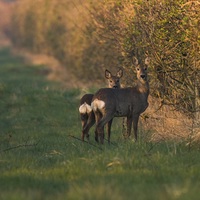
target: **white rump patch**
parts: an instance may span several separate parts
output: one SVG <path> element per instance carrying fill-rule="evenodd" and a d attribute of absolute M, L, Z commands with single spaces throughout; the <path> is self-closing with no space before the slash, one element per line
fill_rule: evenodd
<path fill-rule="evenodd" d="M 91 106 L 89 105 L 85 102 L 85 103 L 80 106 L 79 108 L 79 112 L 82 114 L 87 114 L 85 113 L 89 114 L 92 110 Z"/>
<path fill-rule="evenodd" d="M 98 110 L 96 109 L 102 110 L 105 106 L 105 102 L 101 100 L 96 99 L 92 102 L 91 106 L 94 111 Z"/>

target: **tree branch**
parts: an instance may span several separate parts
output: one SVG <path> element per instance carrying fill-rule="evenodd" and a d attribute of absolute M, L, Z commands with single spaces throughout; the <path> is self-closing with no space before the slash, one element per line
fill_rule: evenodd
<path fill-rule="evenodd" d="M 0 149 L 0 153 L 3 152 L 4 152 L 15 149 L 23 147 L 28 147 L 37 146 L 39 142 L 38 142 L 34 144 L 27 144 L 27 141 L 25 144 L 21 144 L 11 147 L 1 150 Z"/>

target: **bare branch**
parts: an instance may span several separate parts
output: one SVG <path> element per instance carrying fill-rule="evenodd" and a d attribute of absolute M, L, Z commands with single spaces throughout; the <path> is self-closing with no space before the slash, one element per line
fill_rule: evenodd
<path fill-rule="evenodd" d="M 0 151 L 0 152 L 4 152 L 15 149 L 25 147 L 33 147 L 37 146 L 39 142 L 32 144 L 27 144 L 27 142 L 23 144 L 21 144 L 14 146 L 1 150 Z"/>

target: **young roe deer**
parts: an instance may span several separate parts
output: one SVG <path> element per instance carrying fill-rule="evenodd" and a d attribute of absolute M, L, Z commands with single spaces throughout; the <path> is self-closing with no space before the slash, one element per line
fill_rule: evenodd
<path fill-rule="evenodd" d="M 135 140 L 137 140 L 137 134 L 138 122 L 140 114 L 144 112 L 148 106 L 149 84 L 147 78 L 147 67 L 149 64 L 149 58 L 146 58 L 144 63 L 139 63 L 135 56 L 133 59 L 137 74 L 137 81 L 136 86 L 127 88 L 123 88 L 115 90 L 110 88 L 103 88 L 96 92 L 93 97 L 91 106 L 95 115 L 96 124 L 95 139 L 98 143 L 98 139 L 103 145 L 104 139 L 104 125 L 110 122 L 115 117 L 127 117 L 127 136 L 129 137 L 131 133 L 132 123 L 133 123 L 134 130 Z M 108 132 L 108 142 L 110 142 L 110 132 Z"/>
<path fill-rule="evenodd" d="M 80 104 L 79 111 L 81 119 L 82 127 L 82 139 L 84 142 L 84 138 L 85 134 L 83 134 L 83 131 L 86 125 L 87 123 L 88 125 L 86 129 L 87 133 L 86 136 L 89 140 L 89 135 L 88 133 L 90 128 L 94 125 L 95 121 L 95 116 L 92 110 L 91 105 L 92 99 L 94 95 L 92 94 L 85 94 L 80 100 Z M 106 68 L 105 73 L 105 77 L 108 81 L 108 87 L 111 88 L 117 89 L 120 88 L 120 80 L 123 75 L 123 73 L 122 69 L 119 69 L 116 75 L 112 75 L 112 73 L 108 70 Z M 107 128 L 110 129 L 110 127 Z"/>

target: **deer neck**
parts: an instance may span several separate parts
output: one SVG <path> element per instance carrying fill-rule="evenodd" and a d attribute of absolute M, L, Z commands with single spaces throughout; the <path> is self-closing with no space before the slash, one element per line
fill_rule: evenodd
<path fill-rule="evenodd" d="M 149 94 L 149 84 L 146 80 L 146 82 L 142 82 L 138 80 L 136 84 L 136 88 L 138 92 L 146 96 L 147 98 Z"/>

